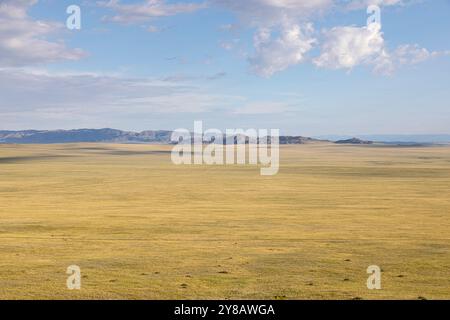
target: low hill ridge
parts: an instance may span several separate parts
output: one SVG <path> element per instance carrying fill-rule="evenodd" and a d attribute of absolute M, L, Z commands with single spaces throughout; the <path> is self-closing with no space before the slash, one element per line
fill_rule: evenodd
<path fill-rule="evenodd" d="M 107 128 L 101 129 L 86 129 L 64 130 L 34 130 L 12 131 L 0 131 L 0 143 L 13 144 L 43 144 L 66 143 L 99 142 L 110 143 L 154 143 L 169 144 L 172 132 L 167 130 L 148 130 L 140 132 L 125 131 Z M 280 136 L 280 144 L 302 144 L 323 141 L 321 140 L 299 136 Z"/>

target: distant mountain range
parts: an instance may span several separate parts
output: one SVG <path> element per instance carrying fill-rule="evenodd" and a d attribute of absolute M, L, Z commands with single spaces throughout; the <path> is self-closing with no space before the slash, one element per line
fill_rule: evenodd
<path fill-rule="evenodd" d="M 123 143 L 169 143 L 172 131 L 144 131 L 139 133 L 112 129 L 79 129 L 77 130 L 55 130 L 51 131 L 41 130 L 9 131 L 0 131 L 0 143 L 36 144 L 66 143 L 85 142 L 100 142 Z"/>
<path fill-rule="evenodd" d="M 450 143 L 450 134 L 429 134 L 403 135 L 394 134 L 390 135 L 358 135 L 358 138 L 363 140 L 377 142 L 381 142 L 389 144 L 414 144 L 412 143 L 424 144 L 443 143 L 445 144 Z M 324 139 L 333 141 L 353 139 L 353 136 L 343 135 L 325 135 L 323 136 L 317 136 L 316 139 Z"/>
<path fill-rule="evenodd" d="M 87 129 L 65 130 L 34 130 L 12 131 L 0 131 L 0 143 L 13 144 L 43 144 L 66 143 L 89 142 L 122 143 L 149 143 L 170 144 L 172 131 L 164 130 L 151 130 L 139 132 L 125 131 L 106 128 L 104 129 Z M 371 144 L 374 142 L 380 142 L 390 144 L 411 144 L 450 143 L 450 135 L 362 135 L 357 138 L 349 136 L 324 136 L 313 138 L 298 136 L 280 136 L 280 144 L 304 144 L 308 143 L 334 141 L 338 144 Z"/>
<path fill-rule="evenodd" d="M 50 131 L 44 130 L 5 131 L 0 131 L 0 143 L 15 144 L 44 144 L 65 143 L 88 142 L 131 143 L 151 143 L 170 144 L 172 131 L 167 131 L 163 130 L 155 131 L 132 132 L 106 128 L 107 129 L 88 129 L 66 130 L 54 130 Z M 294 136 L 280 136 L 280 144 L 301 144 L 319 141 L 321 140 L 306 137 Z"/>

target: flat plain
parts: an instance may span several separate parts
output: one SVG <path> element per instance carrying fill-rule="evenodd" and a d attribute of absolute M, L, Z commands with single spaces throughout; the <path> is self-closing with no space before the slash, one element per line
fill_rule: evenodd
<path fill-rule="evenodd" d="M 263 177 L 256 166 L 174 166 L 170 159 L 170 146 L 102 144 L 58 144 L 54 145 L 0 145 L 0 299 L 393 299 L 450 299 L 450 147 L 414 147 L 352 146 L 325 144 L 282 146 L 280 173 L 272 177 Z M 368 290 L 366 268 L 376 264 L 382 268 L 382 290 Z M 66 286 L 68 265 L 79 265 L 82 275 L 82 290 L 68 290 Z"/>

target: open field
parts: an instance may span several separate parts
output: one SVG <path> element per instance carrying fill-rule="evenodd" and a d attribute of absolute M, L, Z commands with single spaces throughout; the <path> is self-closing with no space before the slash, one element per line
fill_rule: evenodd
<path fill-rule="evenodd" d="M 0 299 L 75 299 L 86 298 L 115 299 L 166 299 L 171 298 L 228 299 L 321 299 L 450 298 L 450 147 L 402 148 L 371 146 L 342 146 L 318 144 L 281 147 L 281 169 L 276 177 L 261 177 L 258 168 L 251 166 L 175 166 L 170 162 L 170 146 L 90 144 L 69 144 L 65 145 L 0 145 Z M 374 264 L 382 268 L 382 290 L 369 291 L 366 286 L 366 267 Z M 71 291 L 66 288 L 66 268 L 74 263 L 82 269 L 82 289 Z"/>

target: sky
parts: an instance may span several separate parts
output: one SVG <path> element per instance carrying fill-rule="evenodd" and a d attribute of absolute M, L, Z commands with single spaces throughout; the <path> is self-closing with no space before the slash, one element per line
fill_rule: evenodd
<path fill-rule="evenodd" d="M 91 0 L 0 0 L 0 130 L 100 128 L 112 128 L 136 131 L 155 129 L 173 130 L 179 128 L 192 129 L 194 120 L 202 120 L 205 128 L 280 129 L 282 134 L 312 136 L 329 135 L 396 134 L 450 134 L 450 0 L 144 0 Z M 69 29 L 66 23 L 71 14 L 66 11 L 71 4 L 80 7 L 80 29 Z"/>

